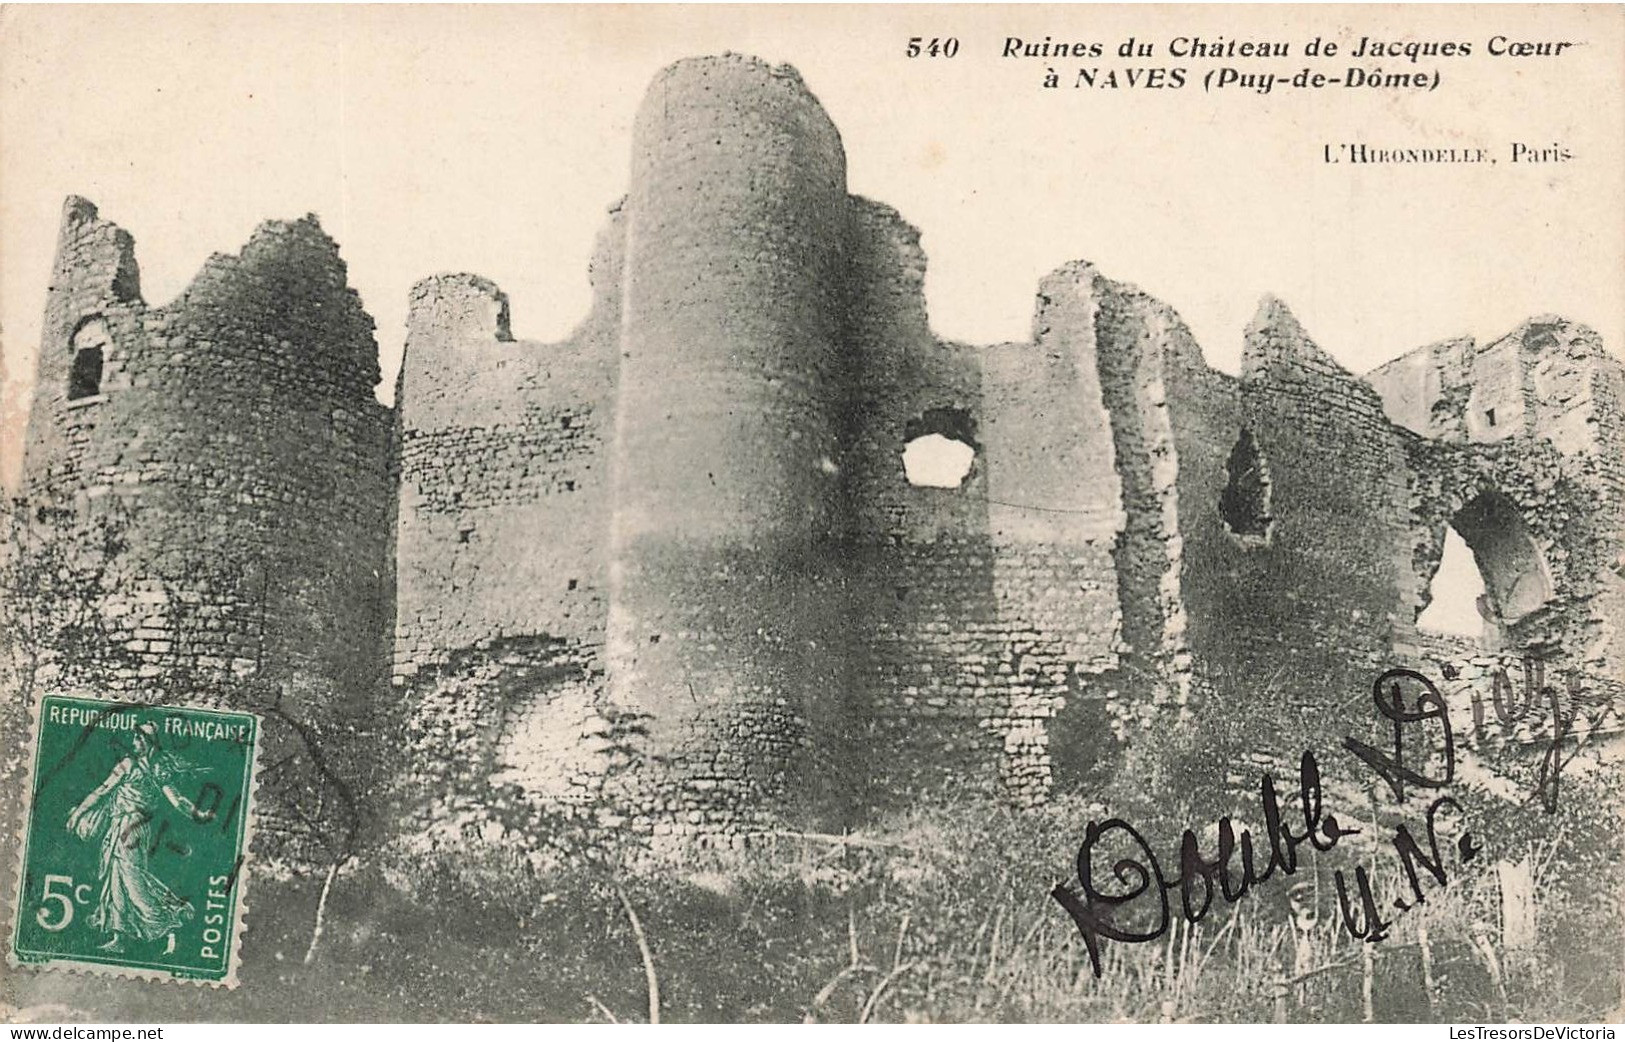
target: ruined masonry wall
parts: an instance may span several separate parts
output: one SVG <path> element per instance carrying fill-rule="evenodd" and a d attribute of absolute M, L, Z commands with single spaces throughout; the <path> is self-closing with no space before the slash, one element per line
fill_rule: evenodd
<path fill-rule="evenodd" d="M 1481 347 L 1469 339 L 1419 349 L 1370 375 L 1391 417 L 1432 439 L 1409 444 L 1410 468 L 1417 476 L 1412 512 L 1417 521 L 1417 572 L 1430 578 L 1441 554 L 1445 530 L 1463 507 L 1489 489 L 1514 504 L 1559 596 L 1543 609 L 1515 622 L 1504 637 L 1510 647 L 1534 649 L 1553 667 L 1587 674 L 1600 690 L 1625 682 L 1625 658 L 1616 623 L 1625 609 L 1625 584 L 1619 576 L 1619 561 L 1625 558 L 1625 534 L 1619 521 L 1625 510 L 1625 423 L 1619 400 L 1625 365 L 1607 352 L 1593 330 L 1551 315 L 1529 319 L 1507 335 Z M 1495 547 L 1480 545 L 1473 550 L 1494 555 Z"/>
<path fill-rule="evenodd" d="M 371 794 L 387 773 L 411 807 L 544 805 L 677 850 L 792 827 L 835 830 L 920 803 L 996 796 L 1027 804 L 1091 780 L 1127 746 L 1154 757 L 1240 746 L 1233 762 L 1323 739 L 1332 706 L 1357 734 L 1371 678 L 1390 665 L 1451 663 L 1471 683 L 1524 654 L 1582 676 L 1600 699 L 1625 697 L 1617 621 L 1624 612 L 1625 370 L 1587 328 L 1545 315 L 1482 347 L 1466 337 L 1421 348 L 1361 380 L 1328 358 L 1281 303 L 1267 299 L 1249 329 L 1240 377 L 1214 372 L 1172 308 L 1077 261 L 1042 280 L 1029 342 L 976 347 L 939 340 L 928 326 L 920 234 L 889 207 L 848 195 L 840 134 L 793 70 L 731 55 L 676 63 L 657 78 L 637 116 L 629 197 L 611 210 L 592 261 L 593 308 L 563 343 L 516 340 L 503 291 L 476 275 L 437 275 L 414 286 L 395 410 L 376 405 L 377 345 L 334 245 L 311 219 L 262 225 L 238 257 L 215 257 L 172 305 L 144 304 L 131 239 L 79 198 L 68 201 L 47 313 L 26 469 L 34 535 L 69 558 L 62 585 L 37 583 L 45 683 L 245 704 L 269 713 L 269 755 L 289 762 L 265 792 L 270 842 L 316 849 L 346 828 L 335 818 L 298 837 L 300 818 L 334 813 L 332 764 L 348 792 Z M 1502 649 L 1474 657 L 1416 629 L 1450 524 L 1464 528 L 1501 598 L 1540 578 L 1555 595 L 1506 625 Z M 970 442 L 974 462 L 958 488 L 915 487 L 902 467 L 905 444 L 930 431 Z M 100 394 L 67 402 L 73 333 L 93 317 L 107 327 Z"/>
<path fill-rule="evenodd" d="M 1115 441 L 1101 383 L 1093 309 L 1067 269 L 1044 279 L 1036 301 L 1034 343 L 995 347 L 984 353 L 988 444 L 989 533 L 994 546 L 993 590 L 998 630 L 997 680 L 1009 695 L 1001 788 L 1018 801 L 1041 801 L 1067 772 L 1057 762 L 1070 757 L 1073 764 L 1102 748 L 1100 674 L 1117 666 L 1122 649 L 1121 588 L 1112 555 L 1125 523 L 1122 482 L 1114 466 Z"/>
<path fill-rule="evenodd" d="M 603 642 L 607 611 L 608 439 L 613 429 L 614 353 L 622 222 L 613 212 L 593 261 L 594 306 L 583 326 L 560 345 L 512 340 L 507 298 L 495 285 L 473 276 L 437 276 L 414 286 L 406 353 L 397 393 L 400 489 L 395 528 L 397 583 L 393 683 L 406 694 L 407 783 L 476 791 L 490 781 L 571 804 L 595 798 L 606 767 L 601 735 L 610 729 L 597 710 L 603 690 Z"/>
<path fill-rule="evenodd" d="M 868 785 L 858 800 L 871 810 L 900 805 L 954 781 L 967 790 L 997 791 L 997 735 L 978 724 L 999 712 L 996 696 L 976 697 L 996 680 L 991 587 L 993 562 L 986 517 L 987 450 L 982 446 L 958 489 L 914 487 L 906 479 L 901 456 L 912 430 L 931 410 L 952 410 L 965 419 L 975 441 L 985 441 L 980 365 L 972 351 L 939 341 L 929 329 L 923 298 L 924 259 L 916 232 L 889 208 L 854 198 L 847 334 L 853 370 L 845 385 L 853 404 L 840 467 L 848 513 L 842 541 L 853 590 L 855 675 L 849 705 L 857 733 L 854 749 L 871 751 L 862 773 Z"/>
<path fill-rule="evenodd" d="M 267 727 L 268 755 L 293 755 L 293 765 L 266 792 L 268 844 L 299 819 L 292 807 L 311 801 L 320 771 L 297 728 L 325 742 L 357 792 L 374 780 L 381 756 L 373 728 L 387 646 L 388 413 L 371 395 L 378 373 L 371 321 L 350 289 L 336 247 L 312 219 L 262 224 L 238 256 L 214 256 L 175 302 L 152 310 L 140 299 L 132 241 L 82 200 L 70 199 L 64 213 L 61 253 L 47 308 L 25 481 L 40 539 L 66 548 L 86 574 L 101 575 L 96 625 L 63 648 L 54 683 L 107 693 L 136 690 L 148 697 L 204 697 L 273 713 Z M 67 401 L 73 330 L 99 315 L 110 331 L 99 395 Z"/>
<path fill-rule="evenodd" d="M 1324 731 L 1327 706 L 1356 704 L 1350 725 L 1367 717 L 1360 695 L 1379 671 L 1390 666 L 1395 631 L 1410 621 L 1406 600 L 1417 581 L 1411 574 L 1408 476 L 1401 436 L 1385 418 L 1378 395 L 1316 346 L 1282 303 L 1267 299 L 1247 331 L 1236 415 L 1230 428 L 1196 433 L 1213 446 L 1204 466 L 1181 466 L 1180 478 L 1187 565 L 1185 593 L 1191 625 L 1191 649 L 1214 690 L 1230 705 L 1246 705 L 1248 721 L 1278 735 L 1284 749 Z M 1243 426 L 1255 437 L 1269 484 L 1267 541 L 1239 539 L 1217 510 L 1229 476 L 1225 464 Z"/>

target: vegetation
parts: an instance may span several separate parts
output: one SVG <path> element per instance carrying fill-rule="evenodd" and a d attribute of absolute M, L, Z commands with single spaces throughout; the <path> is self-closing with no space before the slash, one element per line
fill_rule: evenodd
<path fill-rule="evenodd" d="M 1329 888 L 1319 891 L 1312 922 L 1294 924 L 1288 887 L 1320 875 L 1268 881 L 1233 907 L 1221 905 L 1195 928 L 1181 925 L 1153 944 L 1104 944 L 1102 976 L 1094 978 L 1077 930 L 1047 892 L 1066 875 L 1090 807 L 1070 798 L 1036 811 L 953 808 L 915 814 L 845 837 L 780 837 L 726 872 L 628 873 L 601 856 L 540 861 L 533 842 L 489 819 L 466 818 L 458 835 L 442 834 L 433 850 L 380 852 L 339 877 L 328 902 L 323 942 L 306 961 L 322 875 L 251 881 L 242 986 L 231 994 L 41 974 L 29 998 L 92 1014 L 115 1009 L 120 1020 L 280 1020 L 290 1015 L 376 1020 L 647 1020 L 652 1011 L 665 1021 L 941 1021 L 1598 1020 L 1620 1002 L 1618 903 L 1563 873 L 1601 858 L 1573 847 L 1599 838 L 1566 828 L 1536 870 L 1542 928 L 1537 947 L 1518 953 L 1501 945 L 1495 873 L 1488 866 L 1430 893 L 1427 904 L 1400 918 L 1390 938 L 1374 946 L 1355 941 L 1342 929 Z"/>
<path fill-rule="evenodd" d="M 138 1021 L 426 1020 L 903 1021 L 1590 1021 L 1614 1017 L 1621 1007 L 1620 781 L 1617 771 L 1567 771 L 1556 811 L 1463 794 L 1464 814 L 1485 850 L 1405 913 L 1381 944 L 1357 942 L 1342 926 L 1331 871 L 1369 864 L 1381 899 L 1390 903 L 1402 879 L 1385 831 L 1373 828 L 1288 877 L 1271 878 L 1234 905 L 1220 903 L 1196 926 L 1178 922 L 1157 940 L 1139 945 L 1105 942 L 1097 979 L 1077 928 L 1049 893 L 1070 876 L 1086 823 L 1111 813 L 1139 823 L 1167 870 L 1177 871 L 1178 831 L 1225 812 L 1222 780 L 1249 744 L 1243 735 L 1207 735 L 1201 750 L 1146 741 L 1126 768 L 1076 780 L 1093 798 L 1071 795 L 1031 811 L 983 805 L 932 806 L 840 836 L 780 834 L 709 866 L 670 872 L 641 863 L 638 847 L 610 848 L 578 822 L 533 812 L 514 791 L 492 791 L 429 815 L 436 827 L 400 836 L 401 813 L 345 802 L 343 841 L 299 869 L 260 862 L 248 885 L 241 986 L 230 993 L 51 972 L 7 974 L 0 995 L 9 1017 Z M 114 647 L 97 612 L 59 618 L 11 612 L 7 687 L 24 692 L 67 663 L 34 662 L 21 640 L 47 624 L 57 647 L 60 627 L 84 627 L 70 647 Z M 58 582 L 71 602 L 93 606 L 111 580 L 105 566 L 70 570 L 43 553 L 7 562 L 9 588 L 38 590 Z M 1527 863 L 1538 928 L 1528 943 L 1509 945 L 1497 864 Z M 5 734 L 26 733 L 22 699 L 0 703 Z M 19 747 L 6 749 L 4 792 L 15 792 Z M 117 555 L 119 530 L 110 525 L 97 563 Z"/>

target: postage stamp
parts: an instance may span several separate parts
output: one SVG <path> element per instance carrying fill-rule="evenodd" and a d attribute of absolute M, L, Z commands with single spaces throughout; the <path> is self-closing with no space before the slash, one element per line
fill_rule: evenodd
<path fill-rule="evenodd" d="M 235 985 L 238 937 L 243 923 L 245 867 L 253 823 L 252 797 L 261 720 L 253 713 L 46 695 L 38 706 L 32 738 L 31 786 L 24 819 L 10 958 L 15 966 L 61 966 L 120 975 Z"/>

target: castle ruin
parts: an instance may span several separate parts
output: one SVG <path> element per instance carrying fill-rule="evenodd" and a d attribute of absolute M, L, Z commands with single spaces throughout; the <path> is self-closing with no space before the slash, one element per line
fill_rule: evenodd
<path fill-rule="evenodd" d="M 163 698 L 211 698 L 264 710 L 284 774 L 419 793 L 423 804 L 500 789 L 663 844 L 742 840 L 786 825 L 836 829 L 915 801 L 989 797 L 1036 803 L 1143 730 L 1202 728 L 1218 714 L 1246 719 L 1261 747 L 1291 751 L 1389 666 L 1537 657 L 1607 703 L 1621 692 L 1625 370 L 1589 328 L 1538 316 L 1489 345 L 1459 339 L 1415 350 L 1362 378 L 1324 354 L 1280 301 L 1266 300 L 1249 328 L 1239 377 L 1213 370 L 1172 308 L 1079 262 L 1040 283 L 1031 341 L 971 347 L 934 336 L 925 309 L 920 235 L 889 207 L 848 194 L 840 135 L 793 69 L 725 55 L 679 62 L 656 78 L 636 118 L 629 194 L 610 213 L 591 264 L 594 304 L 562 343 L 516 340 L 502 290 L 476 275 L 437 275 L 413 287 L 406 350 L 393 409 L 377 404 L 378 348 L 336 248 L 311 218 L 263 225 L 238 257 L 213 257 L 185 293 L 161 309 L 142 301 L 131 239 L 80 198 L 68 200 L 47 308 L 24 474 L 30 544 L 64 553 L 62 573 L 94 568 L 94 627 L 69 625 L 63 583 L 42 580 L 24 592 L 47 621 L 41 684 Z M 1474 550 L 1497 633 L 1494 648 L 1453 645 L 1416 627 L 1450 527 Z M 903 453 L 922 437 L 955 444 L 971 461 L 959 482 L 911 482 Z M 295 783 L 264 804 L 271 831 L 341 813 Z M 115 546 L 96 533 L 97 518 L 117 518 Z"/>

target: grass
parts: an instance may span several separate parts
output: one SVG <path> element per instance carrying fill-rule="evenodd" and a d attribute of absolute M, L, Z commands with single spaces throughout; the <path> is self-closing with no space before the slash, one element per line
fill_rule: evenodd
<path fill-rule="evenodd" d="M 1492 873 L 1463 876 L 1373 947 L 1341 931 L 1330 890 L 1319 892 L 1314 926 L 1294 928 L 1284 882 L 1270 881 L 1240 903 L 1144 945 L 1104 944 L 1102 977 L 1094 978 L 1077 930 L 1047 893 L 1068 871 L 1088 808 L 1074 800 L 1033 811 L 972 808 L 906 815 L 854 836 L 855 844 L 789 836 L 754 851 L 727 871 L 623 874 L 579 863 L 540 870 L 521 835 L 425 848 L 378 850 L 337 876 L 319 945 L 306 963 L 322 875 L 253 881 L 240 987 L 227 993 L 48 972 L 14 976 L 16 1006 L 53 1008 L 49 1020 L 71 1016 L 137 1021 L 431 1020 L 566 1021 L 649 1020 L 652 1004 L 662 1021 L 1123 1021 L 1598 1020 L 1619 1006 L 1619 930 L 1555 903 L 1541 909 L 1549 934 L 1528 954 L 1500 951 Z"/>

